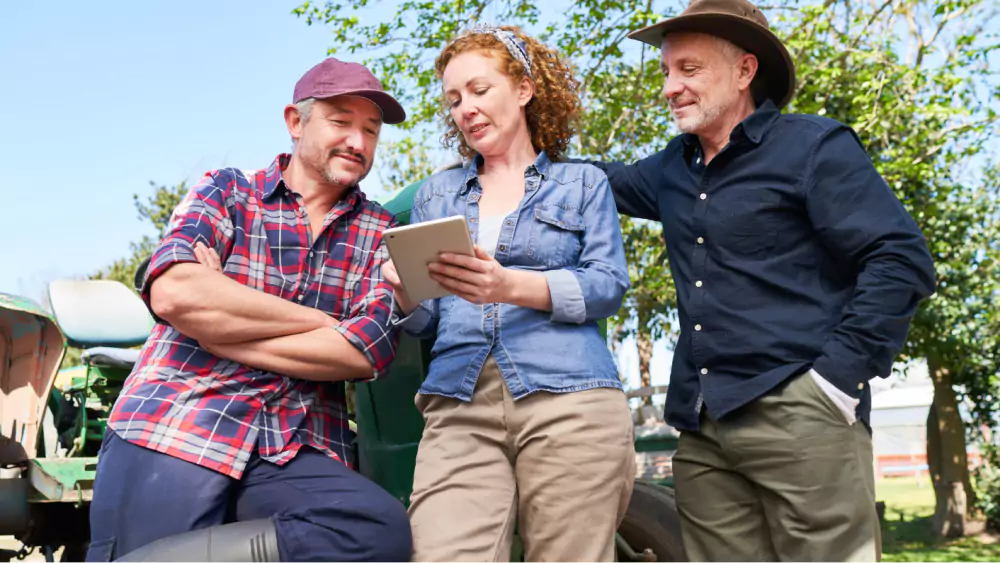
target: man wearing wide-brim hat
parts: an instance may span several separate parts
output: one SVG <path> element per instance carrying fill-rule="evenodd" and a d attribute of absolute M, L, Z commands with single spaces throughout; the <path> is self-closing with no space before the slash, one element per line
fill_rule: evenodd
<path fill-rule="evenodd" d="M 678 16 L 632 33 L 631 37 L 662 50 L 663 93 L 682 132 L 658 153 L 633 164 L 597 163 L 608 175 L 621 213 L 661 221 L 678 297 L 681 334 L 675 350 L 666 410 L 667 421 L 682 432 L 673 465 L 685 547 L 690 560 L 875 560 L 879 555 L 879 528 L 875 508 L 869 379 L 888 376 L 919 302 L 934 291 L 934 266 L 920 230 L 872 165 L 856 134 L 846 125 L 817 116 L 781 114 L 796 89 L 793 61 L 759 9 L 745 0 L 695 0 Z"/>

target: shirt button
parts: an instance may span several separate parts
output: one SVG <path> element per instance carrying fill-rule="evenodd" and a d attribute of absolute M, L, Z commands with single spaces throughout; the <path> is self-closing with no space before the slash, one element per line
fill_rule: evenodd
<path fill-rule="evenodd" d="M 701 200 L 703 200 L 707 199 L 707 194 L 703 193 L 701 193 L 699 197 L 700 197 Z"/>
<path fill-rule="evenodd" d="M 507 220 L 506 219 L 505 224 L 509 226 L 510 225 L 512 225 L 512 221 L 511 220 Z"/>
<path fill-rule="evenodd" d="M 301 295 L 298 295 L 297 299 L 299 302 L 303 301 L 304 297 L 304 294 L 299 294 Z"/>
<path fill-rule="evenodd" d="M 702 375 L 706 375 L 708 374 L 708 370 L 707 368 L 703 368 L 700 370 Z"/>
<path fill-rule="evenodd" d="M 694 327 L 695 331 L 701 331 L 702 329 L 702 325 L 698 324 L 697 323 Z"/>
<path fill-rule="evenodd" d="M 699 280 L 695 282 L 696 287 L 700 287 L 699 288 L 703 286 L 703 282 Z"/>
<path fill-rule="evenodd" d="M 864 383 L 859 383 L 858 385 L 858 389 L 861 390 L 865 389 L 864 388 Z"/>
<path fill-rule="evenodd" d="M 699 245 L 704 243 L 704 238 L 702 237 L 698 237 L 697 240 L 697 244 L 699 244 Z"/>
<path fill-rule="evenodd" d="M 499 248 L 500 251 L 502 252 L 506 250 L 506 249 L 505 245 L 500 245 Z"/>
<path fill-rule="evenodd" d="M 492 312 L 487 312 L 486 317 L 487 319 L 492 318 Z"/>

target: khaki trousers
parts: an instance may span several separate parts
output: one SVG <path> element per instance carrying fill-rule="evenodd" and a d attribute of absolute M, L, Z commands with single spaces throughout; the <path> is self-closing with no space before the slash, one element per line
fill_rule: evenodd
<path fill-rule="evenodd" d="M 767 395 L 715 422 L 702 412 L 700 432 L 683 432 L 673 462 L 678 507 L 687 558 L 693 561 L 874 561 L 880 558 L 880 530 L 875 507 L 872 439 L 862 423 L 848 424 L 844 415 L 808 374 L 796 376 Z"/>
<path fill-rule="evenodd" d="M 409 513 L 414 540 L 414 561 L 509 561 L 515 524 L 524 544 L 526 561 L 612 561 L 614 557 L 614 535 L 630 500 L 635 470 L 632 422 L 625 397 L 620 390 L 604 388 L 562 394 L 539 392 L 514 402 L 491 355 L 480 374 L 471 403 L 434 395 L 418 395 L 416 402 L 426 422 L 418 453 Z"/>

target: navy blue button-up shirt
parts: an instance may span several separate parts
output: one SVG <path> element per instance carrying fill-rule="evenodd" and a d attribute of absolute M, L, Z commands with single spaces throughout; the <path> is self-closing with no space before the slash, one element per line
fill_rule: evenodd
<path fill-rule="evenodd" d="M 812 368 L 850 397 L 859 398 L 858 416 L 868 424 L 871 398 L 867 383 L 873 376 L 888 377 L 919 301 L 934 291 L 934 266 L 920 230 L 871 163 L 857 135 L 848 127 L 830 119 L 805 115 L 783 115 L 768 101 L 733 130 L 729 144 L 706 166 L 697 136 L 685 133 L 673 139 L 664 150 L 633 164 L 595 163 L 607 172 L 620 213 L 661 221 L 672 273 L 677 287 L 681 332 L 674 356 L 666 410 L 668 423 L 681 430 L 698 430 L 701 408 L 717 419 L 754 400 L 792 376 Z"/>

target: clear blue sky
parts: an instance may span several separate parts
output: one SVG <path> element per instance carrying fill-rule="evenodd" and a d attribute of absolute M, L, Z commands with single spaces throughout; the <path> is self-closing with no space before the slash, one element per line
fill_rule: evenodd
<path fill-rule="evenodd" d="M 0 2 L 0 130 L 0 152 L 5 176 L 0 186 L 0 291 L 39 298 L 50 279 L 87 275 L 129 252 L 129 243 L 150 232 L 137 216 L 131 195 L 151 195 L 150 180 L 169 185 L 197 178 L 207 170 L 222 166 L 261 168 L 290 146 L 281 113 L 299 76 L 325 56 L 333 34 L 292 15 L 297 1 L 240 2 L 235 0 L 172 0 L 168 2 Z M 377 174 L 373 172 L 366 189 L 378 192 Z"/>

